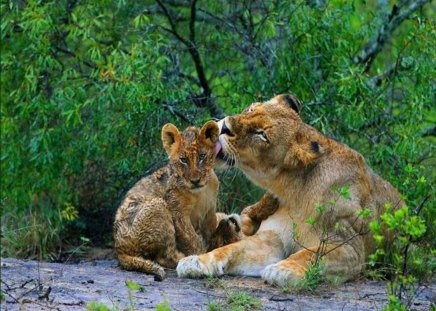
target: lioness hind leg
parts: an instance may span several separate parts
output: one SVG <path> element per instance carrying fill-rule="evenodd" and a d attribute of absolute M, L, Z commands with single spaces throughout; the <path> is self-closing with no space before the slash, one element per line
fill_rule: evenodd
<path fill-rule="evenodd" d="M 298 251 L 287 258 L 275 264 L 270 265 L 266 267 L 262 274 L 262 278 L 270 284 L 281 286 L 291 286 L 304 278 L 306 272 L 310 267 L 313 262 L 316 253 L 318 249 L 316 246 Z M 341 278 L 342 282 L 353 278 L 359 274 L 362 270 L 364 260 L 358 256 L 354 248 L 349 245 L 336 246 L 331 244 L 327 248 L 324 262 L 322 274 L 327 279 Z"/>
<path fill-rule="evenodd" d="M 163 268 L 157 263 L 151 260 L 136 256 L 124 255 L 118 255 L 118 259 L 122 267 L 127 270 L 139 271 L 144 272 L 148 274 L 152 274 L 155 276 L 155 280 L 160 281 L 165 278 L 165 272 Z"/>

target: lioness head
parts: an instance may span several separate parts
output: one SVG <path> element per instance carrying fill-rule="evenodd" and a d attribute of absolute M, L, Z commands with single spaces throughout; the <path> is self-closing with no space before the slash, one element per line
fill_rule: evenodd
<path fill-rule="evenodd" d="M 241 169 L 247 176 L 260 186 L 266 186 L 265 182 L 272 181 L 282 169 L 291 169 L 300 166 L 308 166 L 323 153 L 323 147 L 316 131 L 303 123 L 299 115 L 300 101 L 292 95 L 279 95 L 263 103 L 256 102 L 250 105 L 240 114 L 227 117 L 219 122 L 220 130 L 219 142 L 217 144 L 217 158 L 229 165 L 234 165 Z"/>
<path fill-rule="evenodd" d="M 175 125 L 169 124 L 164 125 L 162 129 L 161 135 L 163 146 L 167 153 L 169 158 L 170 164 L 175 170 L 178 175 L 185 186 L 193 190 L 201 188 L 206 185 L 213 168 L 215 160 L 214 148 L 218 139 L 219 131 L 217 123 L 213 121 L 207 121 L 200 130 L 195 127 L 188 127 L 181 134 Z"/>

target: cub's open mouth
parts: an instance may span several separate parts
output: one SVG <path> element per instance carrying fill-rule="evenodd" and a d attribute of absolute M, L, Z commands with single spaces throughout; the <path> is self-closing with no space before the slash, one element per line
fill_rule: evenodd
<path fill-rule="evenodd" d="M 235 162 L 231 157 L 229 157 L 225 154 L 224 154 L 222 146 L 220 142 L 218 141 L 215 146 L 215 152 L 216 158 L 217 158 L 223 161 L 229 166 L 234 166 Z"/>

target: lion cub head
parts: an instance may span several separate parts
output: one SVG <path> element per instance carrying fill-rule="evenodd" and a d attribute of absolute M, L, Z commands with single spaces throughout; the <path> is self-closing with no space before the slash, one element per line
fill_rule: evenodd
<path fill-rule="evenodd" d="M 260 186 L 266 186 L 264 182 L 271 181 L 284 169 L 291 169 L 301 166 L 308 166 L 324 152 L 323 144 L 325 140 L 313 129 L 303 123 L 299 115 L 300 103 L 298 99 L 291 95 L 279 95 L 263 103 L 253 103 L 240 114 L 228 117 L 219 121 L 220 131 L 219 141 L 217 145 L 217 158 L 229 165 L 234 165 L 241 169 L 247 176 Z"/>
<path fill-rule="evenodd" d="M 167 153 L 169 158 L 169 164 L 175 172 L 180 178 L 181 186 L 184 186 L 193 191 L 200 189 L 207 184 L 215 162 L 215 156 L 214 151 L 215 145 L 218 139 L 219 131 L 217 123 L 213 121 L 207 121 L 200 130 L 195 127 L 189 127 L 181 133 L 174 124 L 166 124 L 162 129 L 161 135 L 163 146 Z"/>

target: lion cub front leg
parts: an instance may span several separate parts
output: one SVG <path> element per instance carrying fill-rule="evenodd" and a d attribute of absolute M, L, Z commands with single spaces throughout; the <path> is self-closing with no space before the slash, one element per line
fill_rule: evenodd
<path fill-rule="evenodd" d="M 175 231 L 176 235 L 177 249 L 186 255 L 190 255 L 203 253 L 205 250 L 203 243 L 203 239 L 196 232 L 191 222 L 190 217 L 183 215 L 180 212 L 172 210 Z"/>
<path fill-rule="evenodd" d="M 241 212 L 242 232 L 247 236 L 254 235 L 252 234 L 256 233 L 262 221 L 268 218 L 268 217 L 276 212 L 279 206 L 279 202 L 277 198 L 273 194 L 266 192 L 260 201 L 246 208 Z"/>

